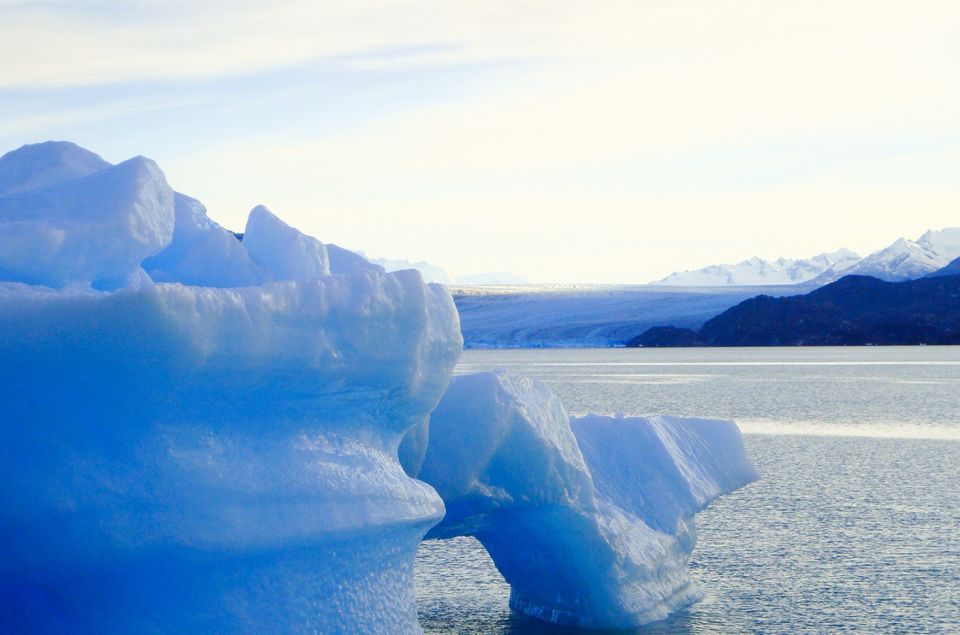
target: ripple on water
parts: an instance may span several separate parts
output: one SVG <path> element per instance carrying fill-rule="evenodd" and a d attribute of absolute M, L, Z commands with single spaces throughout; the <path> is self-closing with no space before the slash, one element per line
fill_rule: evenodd
<path fill-rule="evenodd" d="M 637 414 L 659 412 L 731 418 L 745 422 L 744 429 L 763 433 L 744 436 L 748 451 L 763 476 L 762 480 L 718 500 L 697 518 L 700 539 L 691 561 L 692 574 L 706 595 L 702 601 L 664 621 L 638 629 L 636 633 L 960 633 L 960 441 L 960 400 L 955 389 L 960 380 L 960 347 L 886 348 L 865 349 L 797 349 L 502 351 L 467 351 L 463 360 L 475 370 L 500 367 L 548 380 L 572 413 L 621 410 Z M 418 554 L 415 571 L 420 618 L 427 633 L 568 633 L 509 613 L 509 589 L 478 541 L 463 539 L 424 542 Z M 659 363 L 636 367 L 636 361 Z"/>
<path fill-rule="evenodd" d="M 841 632 L 960 632 L 960 459 L 960 443 L 923 440 L 747 435 L 747 447 L 763 476 L 762 480 L 721 499 L 698 517 L 699 540 L 690 565 L 694 577 L 706 598 L 669 620 L 638 629 L 637 633 Z M 417 595 L 422 625 L 428 633 L 536 633 L 561 632 L 508 612 L 509 589 L 480 544 L 471 538 L 427 542 L 421 547 L 416 564 Z"/>

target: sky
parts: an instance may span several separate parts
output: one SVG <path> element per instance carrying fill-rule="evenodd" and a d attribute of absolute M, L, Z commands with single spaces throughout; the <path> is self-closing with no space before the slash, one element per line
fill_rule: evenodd
<path fill-rule="evenodd" d="M 455 275 L 504 270 L 544 283 L 643 283 L 680 270 L 759 257 L 805 257 L 846 246 L 864 255 L 903 237 L 960 223 L 960 2 L 950 1 L 786 0 L 481 1 L 277 0 L 0 1 L 0 153 L 46 139 L 69 139 L 115 162 L 140 154 L 158 161 L 173 188 L 202 200 L 214 220 L 241 231 L 250 208 L 262 203 L 307 234 L 376 256 L 431 261 Z"/>

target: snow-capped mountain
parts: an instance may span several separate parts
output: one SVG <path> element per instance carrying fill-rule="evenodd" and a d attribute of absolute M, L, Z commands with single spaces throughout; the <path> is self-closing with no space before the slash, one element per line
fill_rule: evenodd
<path fill-rule="evenodd" d="M 691 271 L 676 272 L 652 284 L 661 285 L 695 287 L 737 285 L 777 285 L 803 283 L 814 279 L 829 270 L 840 272 L 856 264 L 860 259 L 857 254 L 847 249 L 840 249 L 833 252 L 820 254 L 808 259 L 791 259 L 781 258 L 771 261 L 755 257 L 736 264 L 728 264 L 714 265 Z"/>
<path fill-rule="evenodd" d="M 898 281 L 919 278 L 943 268 L 953 260 L 960 256 L 960 228 L 947 228 L 939 231 L 929 230 L 915 241 L 903 238 L 899 238 L 891 245 L 867 256 L 853 266 L 840 270 L 832 268 L 818 277 L 814 282 L 820 284 L 825 284 L 845 275 L 866 275 L 889 281 Z"/>

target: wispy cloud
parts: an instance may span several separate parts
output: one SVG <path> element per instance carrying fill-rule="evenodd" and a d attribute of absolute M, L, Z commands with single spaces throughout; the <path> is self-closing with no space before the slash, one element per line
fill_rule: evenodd
<path fill-rule="evenodd" d="M 913 235 L 929 225 L 959 224 L 960 186 L 952 176 L 960 167 L 960 80 L 958 76 L 960 4 L 937 0 L 912 3 L 858 0 L 781 3 L 734 0 L 726 2 L 474 2 L 446 1 L 321 3 L 292 0 L 272 2 L 0 2 L 0 140 L 10 145 L 52 136 L 75 138 L 117 160 L 142 151 L 159 160 L 175 185 L 202 198 L 216 215 L 235 227 L 254 202 L 273 204 L 310 232 L 382 255 L 436 259 L 456 272 L 500 268 L 500 257 L 527 275 L 555 279 L 646 280 L 709 260 L 730 261 L 750 254 L 800 256 L 834 247 L 840 224 L 851 247 L 868 250 L 901 233 Z M 552 238 L 502 250 L 514 237 L 535 235 L 537 227 Z M 582 261 L 573 264 L 569 255 L 576 237 Z M 470 246 L 446 248 L 470 233 Z"/>
<path fill-rule="evenodd" d="M 338 58 L 349 64 L 365 66 L 402 63 L 445 62 L 455 63 L 508 56 L 542 53 L 542 33 L 580 19 L 587 12 L 539 3 L 413 2 L 397 3 L 363 0 L 341 3 L 324 3 L 289 0 L 270 2 L 135 2 L 131 1 L 64 3 L 52 2 L 20 2 L 0 5 L 0 58 L 14 61 L 0 78 L 1 86 L 44 86 L 236 75 L 304 63 L 309 60 Z"/>

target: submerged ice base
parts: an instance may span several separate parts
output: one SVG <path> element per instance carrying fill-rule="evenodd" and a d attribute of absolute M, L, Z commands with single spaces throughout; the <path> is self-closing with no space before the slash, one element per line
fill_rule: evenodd
<path fill-rule="evenodd" d="M 570 419 L 559 400 L 539 381 L 498 373 L 457 376 L 430 418 L 428 442 L 413 434 L 406 440 L 406 466 L 438 490 L 448 510 L 442 522 L 429 532 L 428 539 L 473 535 L 483 544 L 511 588 L 511 608 L 537 619 L 582 628 L 628 628 L 660 619 L 700 597 L 690 580 L 687 563 L 695 542 L 694 515 L 716 497 L 754 480 L 758 476 L 746 457 L 737 426 L 727 421 L 657 417 L 614 418 L 595 415 Z"/>

